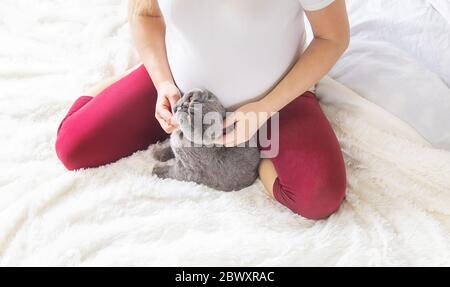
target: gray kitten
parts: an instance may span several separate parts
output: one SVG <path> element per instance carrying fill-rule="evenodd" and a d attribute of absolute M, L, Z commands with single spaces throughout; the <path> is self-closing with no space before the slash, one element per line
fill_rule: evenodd
<path fill-rule="evenodd" d="M 175 116 L 180 125 L 180 129 L 172 134 L 170 140 L 157 144 L 153 150 L 153 156 L 160 162 L 155 165 L 152 173 L 161 178 L 169 178 L 184 181 L 190 181 L 205 185 L 221 191 L 227 191 L 240 190 L 253 184 L 258 176 L 258 167 L 260 159 L 260 153 L 257 147 L 249 147 L 248 143 L 243 147 L 234 147 L 230 148 L 214 146 L 214 140 L 223 135 L 223 121 L 226 111 L 217 98 L 211 92 L 203 90 L 195 90 L 185 94 L 174 107 Z M 168 162 L 174 157 L 174 161 Z"/>

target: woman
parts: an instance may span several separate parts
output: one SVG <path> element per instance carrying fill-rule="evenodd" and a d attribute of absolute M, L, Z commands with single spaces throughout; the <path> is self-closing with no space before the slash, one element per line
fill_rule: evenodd
<path fill-rule="evenodd" d="M 61 124 L 58 132 L 56 151 L 63 164 L 70 170 L 100 166 L 120 159 L 163 139 L 178 127 L 171 110 L 183 91 L 204 87 L 215 93 L 226 107 L 238 111 L 226 119 L 226 125 L 236 124 L 236 133 L 222 138 L 220 142 L 228 146 L 244 142 L 254 135 L 265 120 L 252 130 L 244 132 L 239 127 L 250 119 L 248 114 L 279 112 L 279 152 L 276 157 L 262 160 L 259 170 L 260 177 L 269 195 L 299 215 L 312 219 L 326 218 L 338 209 L 345 196 L 346 182 L 344 162 L 337 139 L 313 92 L 309 91 L 332 67 L 347 48 L 349 41 L 349 25 L 344 0 L 162 0 L 131 0 L 129 5 L 131 30 L 143 64 L 124 75 L 101 84 L 76 101 Z M 314 40 L 305 48 L 304 11 L 313 28 Z"/>

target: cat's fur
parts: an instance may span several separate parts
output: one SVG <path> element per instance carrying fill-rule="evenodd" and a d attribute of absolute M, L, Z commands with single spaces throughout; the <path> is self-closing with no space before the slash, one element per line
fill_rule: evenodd
<path fill-rule="evenodd" d="M 179 101 L 175 107 L 175 116 L 180 125 L 180 129 L 172 134 L 170 140 L 157 144 L 153 150 L 154 157 L 160 162 L 156 164 L 153 170 L 153 174 L 161 178 L 170 178 L 182 181 L 190 181 L 205 185 L 223 191 L 240 190 L 253 184 L 258 175 L 258 167 L 260 159 L 260 153 L 257 147 L 235 147 L 230 148 L 213 146 L 214 140 L 223 134 L 223 128 L 222 121 L 225 116 L 226 111 L 217 98 L 211 92 L 204 90 L 196 90 L 185 94 Z M 215 113 L 219 123 L 211 124 L 203 122 L 205 115 Z M 194 111 L 198 112 L 196 116 L 200 115 L 200 123 L 201 131 L 194 129 Z"/>

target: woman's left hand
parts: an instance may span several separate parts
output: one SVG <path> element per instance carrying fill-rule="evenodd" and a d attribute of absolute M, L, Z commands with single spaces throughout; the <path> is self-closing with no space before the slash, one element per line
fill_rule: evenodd
<path fill-rule="evenodd" d="M 267 106 L 261 101 L 257 101 L 244 105 L 234 112 L 227 116 L 224 122 L 224 129 L 234 125 L 234 129 L 229 133 L 227 133 L 216 141 L 216 144 L 223 145 L 227 147 L 232 147 L 249 141 L 272 115 Z"/>

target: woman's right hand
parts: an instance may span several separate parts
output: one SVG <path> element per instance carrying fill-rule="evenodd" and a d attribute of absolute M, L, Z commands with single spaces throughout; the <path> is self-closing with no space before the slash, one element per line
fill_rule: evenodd
<path fill-rule="evenodd" d="M 177 101 L 181 98 L 181 94 L 180 90 L 176 86 L 176 85 L 170 82 L 166 82 L 158 85 L 157 91 L 158 97 L 155 110 L 155 116 L 158 121 L 165 132 L 169 134 L 173 132 L 178 129 L 178 125 L 173 114 L 173 110 Z"/>

